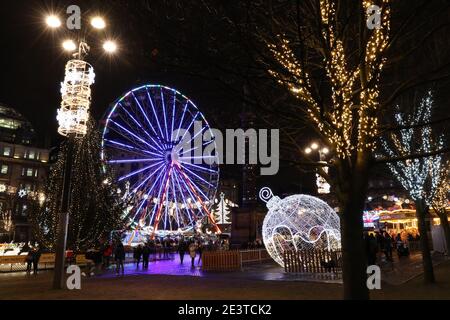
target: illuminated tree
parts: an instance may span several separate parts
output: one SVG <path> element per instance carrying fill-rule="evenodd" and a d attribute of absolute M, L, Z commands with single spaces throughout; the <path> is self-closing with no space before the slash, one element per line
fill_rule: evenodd
<path fill-rule="evenodd" d="M 426 223 L 426 218 L 429 214 L 429 207 L 432 203 L 433 196 L 441 182 L 442 176 L 442 171 L 447 170 L 444 165 L 441 153 L 433 156 L 405 160 L 387 164 L 390 170 L 415 202 L 417 215 L 423 261 L 426 281 L 430 282 L 434 282 L 434 277 L 433 268 L 430 251 Z M 418 124 L 430 122 L 432 112 L 433 100 L 432 92 L 430 90 L 411 114 L 405 115 L 401 114 L 399 105 L 396 105 L 395 121 L 399 127 L 410 127 L 406 129 L 402 129 L 397 132 L 391 132 L 386 139 L 381 140 L 384 151 L 388 156 L 393 158 L 406 156 L 419 153 L 428 154 L 436 150 L 442 149 L 444 145 L 444 136 L 441 135 L 435 139 L 429 126 L 413 127 Z"/>
<path fill-rule="evenodd" d="M 72 168 L 73 178 L 69 210 L 69 222 L 67 247 L 78 251 L 97 245 L 102 238 L 109 237 L 110 232 L 122 228 L 122 221 L 123 208 L 117 197 L 118 188 L 112 184 L 112 172 L 104 172 L 103 164 L 100 157 L 101 135 L 95 127 L 94 121 L 90 120 L 88 124 L 88 131 L 85 137 L 76 140 L 74 150 L 74 162 Z M 68 146 L 64 143 L 60 147 L 57 162 L 52 166 L 46 190 L 47 200 L 42 210 L 34 210 L 33 220 L 36 227 L 36 238 L 44 245 L 51 248 L 55 242 L 58 218 L 60 212 L 63 181 L 63 171 Z"/>
<path fill-rule="evenodd" d="M 281 149 L 280 160 L 298 170 L 312 170 L 320 175 L 331 185 L 339 200 L 342 230 L 344 298 L 368 299 L 365 251 L 362 238 L 363 224 L 362 217 L 370 173 L 375 165 L 398 161 L 394 158 L 375 159 L 373 152 L 376 142 L 383 131 L 399 129 L 380 122 L 382 115 L 387 113 L 400 95 L 411 88 L 448 77 L 448 20 L 447 15 L 449 4 L 443 1 L 392 2 L 384 1 L 296 0 L 219 2 L 212 0 L 193 2 L 170 0 L 159 1 L 139 0 L 131 2 L 113 1 L 124 10 L 133 12 L 129 27 L 135 36 L 149 41 L 140 41 L 136 51 L 142 53 L 152 70 L 156 66 L 204 80 L 202 86 L 217 85 L 220 92 L 239 99 L 268 126 L 280 128 Z M 303 154 L 304 139 L 311 136 L 313 130 L 330 151 L 327 163 L 317 161 Z M 379 28 L 367 28 L 367 21 L 375 12 L 371 4 L 378 5 L 381 18 Z M 217 116 L 217 123 L 221 124 L 229 118 Z M 425 154 L 412 154 L 406 158 L 419 158 Z M 282 84 L 274 87 L 274 80 Z M 328 166 L 330 174 L 324 171 Z"/>
<path fill-rule="evenodd" d="M 450 177 L 450 161 L 447 161 L 442 165 L 441 170 L 431 171 L 432 177 L 435 181 L 434 183 L 435 187 L 434 191 L 431 198 L 431 206 L 440 219 L 440 224 L 442 227 L 445 237 L 447 249 L 447 255 L 450 255 L 450 227 L 448 219 L 447 210 L 449 203 L 448 196 L 450 189 L 450 185 L 449 181 Z"/>
<path fill-rule="evenodd" d="M 359 48 L 350 54 L 349 49 L 352 45 L 343 29 L 341 12 L 337 10 L 335 1 L 321 0 L 313 9 L 320 13 L 316 25 L 312 26 L 306 31 L 299 31 L 298 38 L 290 40 L 284 35 L 279 35 L 276 42 L 267 41 L 270 50 L 282 69 L 270 68 L 269 72 L 280 84 L 285 85 L 306 109 L 310 121 L 317 130 L 322 139 L 334 152 L 336 159 L 333 165 L 338 173 L 338 181 L 330 181 L 337 193 L 340 203 L 343 258 L 344 295 L 348 297 L 368 298 L 368 293 L 365 284 L 365 255 L 362 238 L 363 230 L 362 214 L 367 186 L 369 167 L 378 132 L 379 102 L 379 87 L 380 77 L 386 58 L 386 49 L 389 43 L 390 27 L 390 9 L 388 0 L 382 1 L 380 27 L 369 30 L 359 31 Z M 364 23 L 369 17 L 370 1 L 362 1 L 359 9 L 362 13 L 356 23 Z M 310 63 L 305 60 L 305 54 L 303 50 L 314 51 L 319 58 L 317 63 Z M 316 75 L 320 71 L 326 76 L 326 81 L 318 81 Z M 325 179 L 330 180 L 327 173 L 322 169 L 318 171 Z M 324 90 L 319 87 L 327 85 Z"/>

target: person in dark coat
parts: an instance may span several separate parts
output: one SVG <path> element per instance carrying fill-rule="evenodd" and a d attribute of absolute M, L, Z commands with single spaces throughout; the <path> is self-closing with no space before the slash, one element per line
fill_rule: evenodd
<path fill-rule="evenodd" d="M 134 250 L 134 260 L 135 258 L 137 268 L 139 268 L 139 265 L 141 261 L 142 255 L 142 246 L 141 245 L 137 246 Z"/>
<path fill-rule="evenodd" d="M 376 261 L 376 252 L 377 244 L 376 239 L 373 235 L 369 235 L 369 233 L 365 231 L 364 236 L 365 249 L 367 261 L 368 266 L 373 265 L 374 265 Z"/>
<path fill-rule="evenodd" d="M 142 250 L 143 268 L 148 270 L 149 264 L 150 248 L 148 244 L 145 244 Z"/>
<path fill-rule="evenodd" d="M 184 261 L 184 257 L 186 253 L 187 248 L 186 244 L 184 240 L 180 240 L 178 248 L 178 252 L 180 257 L 180 261 L 182 265 Z"/>
<path fill-rule="evenodd" d="M 28 252 L 26 257 L 27 269 L 27 274 L 31 274 L 31 270 L 33 261 L 34 249 L 32 249 L 30 248 Z"/>
<path fill-rule="evenodd" d="M 384 232 L 383 247 L 383 251 L 385 255 L 387 261 L 392 261 L 392 239 L 388 233 L 386 232 Z"/>
<path fill-rule="evenodd" d="M 197 243 L 196 245 L 195 241 L 192 241 L 188 248 L 189 250 L 189 254 L 191 258 L 191 265 L 193 269 L 194 267 L 195 259 L 197 252 Z"/>
<path fill-rule="evenodd" d="M 41 255 L 41 250 L 38 246 L 33 252 L 32 259 L 33 267 L 33 271 L 34 275 L 37 275 L 38 271 L 38 266 Z"/>
<path fill-rule="evenodd" d="M 124 266 L 125 254 L 125 250 L 123 245 L 122 242 L 119 241 L 116 246 L 114 253 L 114 255 L 116 263 L 116 273 L 119 274 L 121 270 L 123 276 L 124 272 Z"/>

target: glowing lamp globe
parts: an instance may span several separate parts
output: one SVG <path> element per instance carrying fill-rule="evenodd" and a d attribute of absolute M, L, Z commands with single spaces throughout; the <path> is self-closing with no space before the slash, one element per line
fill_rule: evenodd
<path fill-rule="evenodd" d="M 281 266 L 284 268 L 283 253 L 288 250 L 293 250 L 297 251 L 314 249 L 329 250 L 329 251 L 341 249 L 340 221 L 338 215 L 330 206 L 320 199 L 309 195 L 295 195 L 287 197 L 283 199 L 273 195 L 271 190 L 267 188 L 263 188 L 260 193 L 261 200 L 265 201 L 269 210 L 264 220 L 262 229 L 263 241 L 266 248 L 271 257 Z"/>

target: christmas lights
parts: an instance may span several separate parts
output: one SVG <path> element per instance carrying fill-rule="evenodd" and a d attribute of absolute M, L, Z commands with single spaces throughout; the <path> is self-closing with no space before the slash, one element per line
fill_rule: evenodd
<path fill-rule="evenodd" d="M 100 156 L 101 134 L 95 127 L 95 120 L 89 120 L 87 134 L 83 138 L 75 140 L 74 151 L 74 160 L 72 168 L 74 174 L 72 178 L 72 189 L 69 208 L 70 216 L 68 230 L 67 248 L 75 250 L 87 249 L 99 244 L 102 237 L 108 238 L 111 231 L 121 229 L 123 225 L 122 213 L 126 204 L 119 200 L 116 193 L 117 187 L 113 183 L 103 184 L 105 180 L 113 181 L 113 173 L 109 170 L 104 170 Z M 42 208 L 36 207 L 30 217 L 37 227 L 35 231 L 37 240 L 45 246 L 51 248 L 55 241 L 62 194 L 64 170 L 67 153 L 67 141 L 61 145 L 56 163 L 52 167 L 46 187 L 45 198 L 39 199 L 44 202 Z"/>
<path fill-rule="evenodd" d="M 237 207 L 237 205 L 227 199 L 225 199 L 225 194 L 221 192 L 220 197 L 220 201 L 216 199 L 216 203 L 213 207 L 212 211 L 218 224 L 231 224 L 231 218 L 230 214 L 231 214 L 230 208 L 235 207 Z"/>
<path fill-rule="evenodd" d="M 387 164 L 389 168 L 405 190 L 407 190 L 414 201 L 424 199 L 427 205 L 431 204 L 432 195 L 439 185 L 442 170 L 446 170 L 446 166 L 444 165 L 442 155 L 438 154 L 433 156 L 405 160 Z M 418 128 L 410 128 L 391 133 L 387 138 L 381 140 L 381 146 L 387 156 L 392 157 L 405 156 L 417 153 L 429 153 L 435 150 L 443 149 L 444 143 L 444 135 L 434 138 L 430 126 L 423 126 Z M 422 123 L 426 123 L 430 121 L 433 102 L 433 96 L 430 90 L 426 96 L 422 99 L 417 109 L 412 113 L 408 115 L 403 115 L 400 111 L 399 105 L 395 106 L 396 110 L 395 119 L 396 124 L 400 126 L 413 126 Z"/>
<path fill-rule="evenodd" d="M 197 136 L 188 137 L 189 130 L 195 129 L 196 123 L 202 123 L 199 133 L 209 132 L 213 135 L 207 121 L 192 101 L 174 89 L 158 85 L 145 85 L 132 90 L 118 100 L 106 117 L 102 145 L 102 156 L 105 166 L 120 173 L 118 179 L 119 187 L 127 189 L 126 198 L 132 207 L 128 212 L 129 227 L 155 236 L 169 233 L 190 232 L 195 228 L 197 221 L 207 217 L 215 227 L 215 232 L 221 233 L 210 210 L 217 188 L 219 172 L 217 162 L 205 161 L 208 156 L 197 152 L 203 145 L 203 141 L 194 148 L 179 150 L 183 143 L 192 141 Z M 215 139 L 206 143 L 215 144 Z M 107 154 L 111 159 L 106 159 Z"/>
<path fill-rule="evenodd" d="M 323 201 L 315 197 L 304 195 L 294 195 L 282 199 L 272 194 L 271 190 L 267 188 L 263 188 L 260 193 L 260 198 L 267 203 L 268 212 L 264 220 L 262 230 L 264 244 L 269 254 L 279 265 L 284 266 L 283 257 L 283 252 L 290 249 L 299 250 L 311 249 L 336 250 L 341 248 L 340 222 L 339 217 L 334 210 Z"/>
<path fill-rule="evenodd" d="M 68 136 L 72 134 L 79 138 L 86 134 L 87 130 L 87 123 L 89 116 L 89 111 L 91 100 L 91 86 L 94 82 L 95 76 L 92 66 L 83 60 L 74 59 L 67 62 L 65 70 L 65 78 L 63 83 L 61 83 L 61 90 L 62 100 L 61 107 L 58 111 L 57 119 L 59 124 L 58 132 L 64 136 Z"/>
<path fill-rule="evenodd" d="M 323 43 L 324 68 L 331 90 L 331 105 L 324 110 L 314 98 L 310 75 L 306 68 L 295 55 L 290 42 L 284 35 L 279 35 L 279 43 L 267 44 L 275 59 L 285 70 L 286 74 L 272 70 L 268 71 L 280 84 L 284 85 L 300 100 L 307 105 L 307 112 L 314 125 L 320 130 L 330 146 L 334 146 L 336 155 L 341 158 L 349 158 L 354 150 L 360 152 L 373 151 L 375 147 L 374 140 L 377 135 L 378 119 L 377 115 L 379 91 L 378 85 L 385 60 L 385 53 L 389 39 L 390 21 L 389 0 L 382 0 L 382 10 L 380 27 L 370 31 L 362 52 L 363 64 L 358 61 L 352 63 L 345 50 L 342 34 L 338 32 L 339 24 L 334 0 L 320 0 L 321 25 L 320 23 L 321 36 L 316 43 Z M 362 5 L 366 19 L 370 18 L 367 8 L 372 4 L 368 1 L 363 0 Z"/>

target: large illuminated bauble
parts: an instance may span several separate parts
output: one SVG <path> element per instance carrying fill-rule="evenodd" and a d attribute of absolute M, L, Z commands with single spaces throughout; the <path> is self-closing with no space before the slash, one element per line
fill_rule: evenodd
<path fill-rule="evenodd" d="M 263 240 L 266 248 L 271 257 L 280 265 L 284 268 L 283 253 L 287 250 L 294 250 L 298 251 L 311 249 L 334 250 L 340 249 L 341 245 L 340 224 L 339 216 L 330 206 L 320 199 L 309 195 L 293 195 L 282 199 L 273 195 L 271 190 L 267 188 L 263 188 L 260 193 L 260 198 L 267 203 L 268 212 L 264 220 L 262 230 Z"/>

